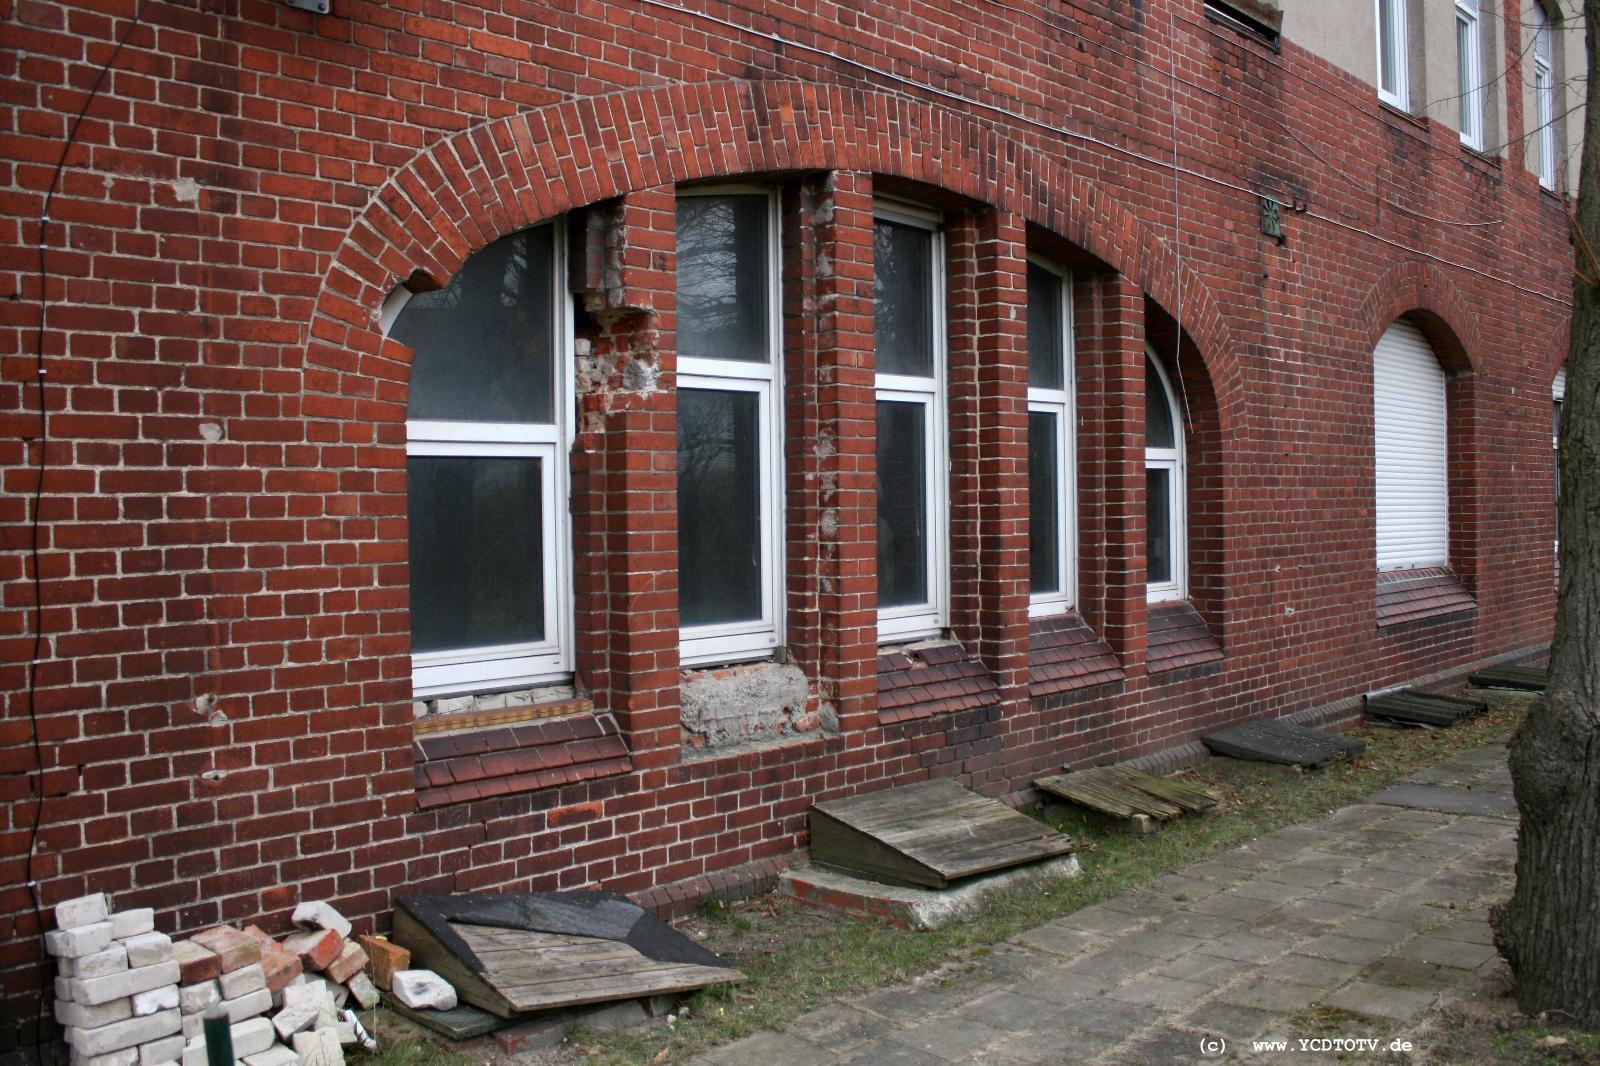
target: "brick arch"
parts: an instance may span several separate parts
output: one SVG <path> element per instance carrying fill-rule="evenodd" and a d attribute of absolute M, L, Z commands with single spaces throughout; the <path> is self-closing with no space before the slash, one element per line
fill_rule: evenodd
<path fill-rule="evenodd" d="M 1375 283 L 1359 306 L 1356 336 L 1366 352 L 1372 352 L 1384 333 L 1394 321 L 1404 316 L 1421 329 L 1443 366 L 1450 372 L 1470 372 L 1476 364 L 1474 354 L 1483 350 L 1475 319 L 1454 283 L 1436 266 L 1417 261 L 1408 261 L 1395 265 Z"/>
<path fill-rule="evenodd" d="M 1182 308 L 1183 325 L 1203 357 L 1218 400 L 1218 418 L 1224 432 L 1243 415 L 1236 345 L 1209 290 L 1192 268 L 1179 269 L 1175 251 L 1113 198 L 1050 155 L 951 110 L 886 94 L 808 83 L 739 81 L 645 89 L 568 102 L 490 122 L 447 138 L 419 155 L 378 190 L 335 254 L 315 311 L 308 354 L 308 380 L 320 369 L 334 374 L 319 391 L 398 401 L 403 420 L 403 386 L 408 374 L 402 351 L 387 359 L 376 326 L 377 310 L 394 283 L 420 270 L 439 282 L 451 276 L 469 254 L 505 234 L 573 209 L 633 191 L 680 182 L 770 171 L 832 169 L 870 171 L 916 180 L 1018 213 L 1069 240 L 1133 281 L 1165 308 Z M 707 145 L 704 130 L 719 131 Z"/>

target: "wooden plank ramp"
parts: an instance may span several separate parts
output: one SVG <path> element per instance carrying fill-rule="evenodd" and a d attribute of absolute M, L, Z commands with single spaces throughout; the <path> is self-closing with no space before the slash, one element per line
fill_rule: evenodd
<path fill-rule="evenodd" d="M 1367 717 L 1400 724 L 1440 728 L 1452 727 L 1460 721 L 1487 712 L 1487 704 L 1478 700 L 1425 692 L 1414 689 L 1406 689 L 1399 692 L 1367 698 L 1365 708 Z"/>
<path fill-rule="evenodd" d="M 944 778 L 817 804 L 810 810 L 810 853 L 812 862 L 885 883 L 943 889 L 964 878 L 1073 853 L 1072 840 L 1038 821 Z"/>
<path fill-rule="evenodd" d="M 1040 790 L 1086 808 L 1101 816 L 1128 822 L 1135 831 L 1147 831 L 1150 820 L 1163 821 L 1188 813 L 1208 810 L 1217 804 L 1218 797 L 1206 790 L 1169 779 L 1155 776 L 1125 765 L 1108 765 L 1039 779 L 1033 783 Z"/>
<path fill-rule="evenodd" d="M 1548 685 L 1548 669 L 1506 665 L 1499 665 L 1469 674 L 1469 682 L 1475 686 L 1489 688 L 1511 689 L 1525 691 L 1543 691 Z"/>
<path fill-rule="evenodd" d="M 395 902 L 393 941 L 412 951 L 414 966 L 431 969 L 455 986 L 461 1001 L 508 1020 L 530 1012 L 689 991 L 721 983 L 743 981 L 743 975 L 719 957 L 693 943 L 623 897 L 601 892 L 508 894 L 497 896 L 404 897 Z"/>
<path fill-rule="evenodd" d="M 1204 736 L 1201 741 L 1215 754 L 1246 760 L 1312 768 L 1318 768 L 1333 762 L 1356 758 L 1363 754 L 1366 746 L 1363 741 L 1302 726 L 1280 720 L 1250 721 Z"/>

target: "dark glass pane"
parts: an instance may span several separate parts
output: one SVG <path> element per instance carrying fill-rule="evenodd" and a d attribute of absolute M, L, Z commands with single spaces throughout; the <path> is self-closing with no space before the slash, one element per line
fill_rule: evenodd
<path fill-rule="evenodd" d="M 680 625 L 690 626 L 758 619 L 762 614 L 759 416 L 757 395 L 750 393 L 688 389 L 679 391 L 678 490 Z"/>
<path fill-rule="evenodd" d="M 875 224 L 875 306 L 876 370 L 881 373 L 921 377 L 934 376 L 934 336 L 932 276 L 933 235 L 929 230 L 880 220 Z"/>
<path fill-rule="evenodd" d="M 925 405 L 881 400 L 877 405 L 877 521 L 878 599 L 880 607 L 927 603 L 929 599 L 927 565 L 928 503 L 926 494 Z"/>
<path fill-rule="evenodd" d="M 680 355 L 762 362 L 770 360 L 769 302 L 769 200 L 763 195 L 685 196 L 677 202 L 677 246 L 678 350 Z"/>
<path fill-rule="evenodd" d="M 413 456 L 408 459 L 412 634 L 413 652 L 418 652 L 542 641 L 545 637 L 541 459 Z"/>
<path fill-rule="evenodd" d="M 1031 591 L 1035 593 L 1058 592 L 1062 590 L 1059 521 L 1060 471 L 1058 415 L 1050 412 L 1029 412 L 1029 470 Z"/>
<path fill-rule="evenodd" d="M 390 336 L 414 349 L 408 419 L 483 422 L 551 423 L 555 337 L 552 227 L 545 225 L 501 239 L 470 257 L 444 289 L 412 297 L 395 321 Z"/>
<path fill-rule="evenodd" d="M 1170 402 L 1156 370 L 1147 359 L 1145 391 L 1147 434 L 1147 448 L 1176 448 L 1176 440 Z"/>
<path fill-rule="evenodd" d="M 1163 583 L 1172 581 L 1171 493 L 1171 471 L 1167 469 L 1147 469 L 1147 580 L 1151 583 Z"/>
<path fill-rule="evenodd" d="M 1027 312 L 1029 385 L 1036 388 L 1059 389 L 1064 387 L 1064 376 L 1062 283 L 1060 278 L 1039 266 L 1029 264 L 1027 274 Z"/>

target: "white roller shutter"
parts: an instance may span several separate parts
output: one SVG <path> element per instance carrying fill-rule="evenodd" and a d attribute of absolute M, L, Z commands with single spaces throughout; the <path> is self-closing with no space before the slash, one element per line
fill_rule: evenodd
<path fill-rule="evenodd" d="M 1447 566 L 1449 558 L 1448 485 L 1445 376 L 1435 354 L 1419 328 L 1399 320 L 1386 331 L 1376 347 L 1374 357 L 1377 568 L 1381 571 Z"/>

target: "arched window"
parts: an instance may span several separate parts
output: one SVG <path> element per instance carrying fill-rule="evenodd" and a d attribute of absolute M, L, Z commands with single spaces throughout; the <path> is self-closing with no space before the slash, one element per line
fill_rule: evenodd
<path fill-rule="evenodd" d="M 686 666 L 766 656 L 780 643 L 783 600 L 781 417 L 781 334 L 777 196 L 768 189 L 719 188 L 681 191 L 677 203 L 678 511 L 681 660 Z"/>
<path fill-rule="evenodd" d="M 943 239 L 937 216 L 910 207 L 879 205 L 875 211 L 874 242 L 875 289 L 878 633 L 886 641 L 938 635 L 948 623 L 948 488 L 946 395 Z"/>
<path fill-rule="evenodd" d="M 1027 303 L 1029 496 L 1030 508 L 1030 613 L 1037 616 L 1059 613 L 1075 602 L 1076 496 L 1074 433 L 1074 352 L 1070 280 L 1051 265 L 1030 260 L 1026 271 Z"/>
<path fill-rule="evenodd" d="M 1169 377 L 1152 352 L 1147 352 L 1145 381 L 1146 443 L 1146 535 L 1147 589 L 1149 602 L 1183 599 L 1186 595 L 1186 537 L 1183 421 Z"/>
<path fill-rule="evenodd" d="M 415 698 L 488 690 L 556 679 L 571 670 L 570 541 L 567 520 L 567 440 L 569 319 L 558 224 L 546 224 L 505 237 L 470 257 L 444 289 L 411 297 L 395 315 L 390 335 L 414 351 L 407 417 L 407 452 L 413 688 Z"/>
<path fill-rule="evenodd" d="M 1385 331 L 1374 352 L 1374 376 L 1376 564 L 1379 572 L 1449 566 L 1449 515 L 1446 376 L 1431 345 L 1418 327 L 1406 321 L 1396 321 Z"/>

